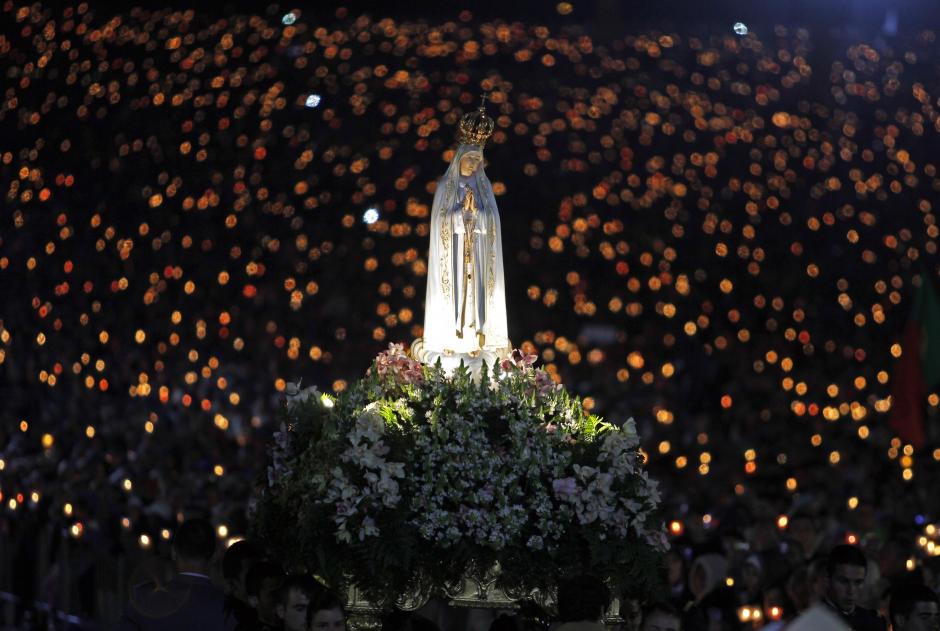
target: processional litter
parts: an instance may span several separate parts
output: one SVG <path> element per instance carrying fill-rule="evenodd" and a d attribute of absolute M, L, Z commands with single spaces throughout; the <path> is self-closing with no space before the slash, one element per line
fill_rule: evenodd
<path fill-rule="evenodd" d="M 485 103 L 459 120 L 456 150 L 436 189 L 432 206 L 424 330 L 406 355 L 403 345 L 394 343 L 377 355 L 366 375 L 335 396 L 289 383 L 272 451 L 266 488 L 261 491 L 252 518 L 252 534 L 291 571 L 314 572 L 330 585 L 347 590 L 353 630 L 377 629 L 380 612 L 393 607 L 412 611 L 434 598 L 455 607 L 512 608 L 525 599 L 550 607 L 553 591 L 564 576 L 588 571 L 604 578 L 615 593 L 645 594 L 653 588 L 667 540 L 658 508 L 661 496 L 646 472 L 633 419 L 611 424 L 592 414 L 551 373 L 534 365 L 538 357 L 512 348 L 508 335 L 500 221 L 493 190 L 483 167 L 483 147 L 496 126 L 485 111 Z M 616 605 L 609 620 L 618 621 Z"/>

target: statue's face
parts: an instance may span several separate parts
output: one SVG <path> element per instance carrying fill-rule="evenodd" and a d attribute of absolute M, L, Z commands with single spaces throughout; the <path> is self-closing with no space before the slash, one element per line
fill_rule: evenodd
<path fill-rule="evenodd" d="M 461 176 L 470 176 L 476 171 L 483 160 L 482 153 L 474 151 L 464 154 L 461 158 L 459 164 L 459 168 Z"/>

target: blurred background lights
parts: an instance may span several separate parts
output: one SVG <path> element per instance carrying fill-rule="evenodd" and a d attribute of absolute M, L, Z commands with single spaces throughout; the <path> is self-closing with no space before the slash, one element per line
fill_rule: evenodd
<path fill-rule="evenodd" d="M 223 488 L 237 503 L 257 472 L 240 457 L 273 428 L 272 392 L 303 376 L 338 394 L 388 342 L 407 342 L 421 334 L 429 223 L 435 179 L 453 156 L 451 141 L 459 116 L 486 91 L 498 124 L 486 152 L 506 225 L 507 285 L 528 288 L 509 308 L 523 347 L 564 383 L 589 382 L 593 411 L 610 419 L 612 406 L 625 395 L 650 422 L 638 451 L 667 491 L 703 483 L 747 498 L 765 474 L 773 476 L 781 532 L 803 486 L 815 486 L 803 463 L 848 471 L 867 462 L 876 492 L 831 490 L 828 505 L 856 528 L 875 498 L 901 496 L 911 487 L 933 488 L 940 456 L 936 435 L 915 451 L 906 436 L 888 444 L 895 362 L 916 356 L 898 341 L 924 268 L 938 280 L 940 170 L 929 147 L 940 131 L 930 104 L 937 100 L 935 32 L 915 28 L 890 48 L 845 37 L 821 47 L 814 30 L 779 25 L 750 32 L 742 13 L 726 14 L 715 29 L 698 24 L 658 32 L 631 26 L 625 50 L 612 52 L 604 38 L 545 29 L 487 28 L 467 11 L 456 30 L 427 24 L 441 36 L 432 43 L 410 22 L 328 20 L 307 29 L 301 10 L 284 5 L 258 20 L 205 24 L 199 11 L 172 13 L 180 28 L 161 30 L 162 14 L 124 15 L 120 28 L 150 36 L 120 45 L 107 37 L 111 15 L 89 7 L 71 26 L 36 3 L 8 3 L 0 12 L 27 29 L 5 40 L 10 59 L 38 59 L 11 81 L 0 107 L 0 118 L 28 124 L 0 153 L 11 212 L 0 218 L 0 286 L 11 289 L 0 320 L 0 368 L 23 387 L 21 401 L 4 402 L 0 423 L 16 434 L 0 457 L 0 509 L 30 520 L 34 491 L 67 533 L 77 520 L 101 523 L 72 487 L 95 487 L 92 465 L 108 454 L 121 516 L 150 488 L 139 448 L 176 450 L 190 421 L 213 446 L 209 470 L 155 469 L 169 489 L 184 475 Z M 940 557 L 936 503 L 922 498 L 897 516 L 925 531 L 918 552 Z M 712 421 L 695 428 L 695 406 L 706 406 L 736 428 L 759 417 L 752 443 L 710 439 Z M 720 524 L 698 511 L 666 506 L 672 536 Z M 354 292 L 363 318 L 322 318 L 331 295 Z M 135 183 L 85 205 L 86 186 L 115 174 Z M 893 9 L 870 14 L 870 33 L 892 34 L 909 21 Z M 543 13 L 581 20 L 583 4 L 554 0 Z M 66 424 L 50 412 L 78 397 L 89 403 Z M 931 421 L 940 413 L 940 388 L 923 396 Z M 719 370 L 705 380 L 688 359 L 702 356 Z M 665 97 L 656 84 L 664 63 L 676 72 Z M 775 396 L 760 402 L 738 385 L 753 382 Z M 133 545 L 140 533 L 136 517 L 118 520 Z M 138 216 L 116 220 L 116 208 L 142 203 Z M 602 78 L 622 64 L 631 86 Z M 168 530 L 145 522 L 152 549 Z M 274 368 L 270 378 L 255 379 L 257 357 Z M 139 74 L 154 45 L 169 52 Z M 355 268 L 360 270 L 349 287 L 331 282 Z M 21 489 L 31 468 L 51 473 Z M 156 125 L 169 106 L 180 124 Z M 241 527 L 232 523 L 219 538 L 227 544 Z M 218 38 L 218 51 L 199 48 L 204 37 Z M 113 449 L 115 432 L 126 436 L 126 448 Z M 168 77 L 193 89 L 164 89 Z M 914 201 L 894 211 L 891 199 Z M 538 191 L 538 205 L 519 205 Z M 841 262 L 860 262 L 849 276 Z M 55 203 L 55 212 L 29 212 Z M 135 361 L 118 360 L 130 348 Z"/>
<path fill-rule="evenodd" d="M 379 211 L 375 208 L 370 208 L 364 212 L 363 217 L 363 222 L 370 225 L 375 223 L 379 218 Z"/>

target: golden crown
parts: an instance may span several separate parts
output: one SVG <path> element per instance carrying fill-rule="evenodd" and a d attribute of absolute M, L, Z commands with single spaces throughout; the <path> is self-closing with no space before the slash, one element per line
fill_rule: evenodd
<path fill-rule="evenodd" d="M 458 123 L 457 140 L 459 144 L 464 144 L 478 146 L 483 146 L 494 131 L 495 124 L 492 118 L 486 115 L 485 104 L 486 97 L 484 94 L 483 102 L 476 111 L 468 113 L 463 115 Z"/>

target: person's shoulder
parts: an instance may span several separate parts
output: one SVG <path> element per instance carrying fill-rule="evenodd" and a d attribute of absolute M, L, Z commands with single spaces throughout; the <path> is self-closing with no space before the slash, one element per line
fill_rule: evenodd
<path fill-rule="evenodd" d="M 875 610 L 859 607 L 856 608 L 851 617 L 852 625 L 860 631 L 884 631 L 888 628 L 886 620 Z"/>
<path fill-rule="evenodd" d="M 856 607 L 855 612 L 858 615 L 862 617 L 882 619 L 878 612 L 872 609 L 861 607 Z"/>
<path fill-rule="evenodd" d="M 188 574 L 178 573 L 171 581 L 177 584 L 183 584 L 191 586 L 195 588 L 210 588 L 217 591 L 220 591 L 210 577 L 204 575 Z"/>
<path fill-rule="evenodd" d="M 226 598 L 224 592 L 218 587 L 207 577 L 183 575 L 177 575 L 173 580 L 171 584 L 175 587 L 188 592 L 203 600 L 210 600 L 224 603 Z"/>
<path fill-rule="evenodd" d="M 555 629 L 555 631 L 606 631 L 606 628 L 603 624 L 587 621 L 581 622 L 570 622 L 564 623 Z"/>

